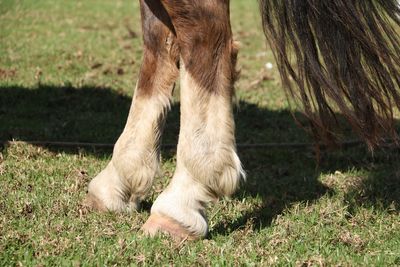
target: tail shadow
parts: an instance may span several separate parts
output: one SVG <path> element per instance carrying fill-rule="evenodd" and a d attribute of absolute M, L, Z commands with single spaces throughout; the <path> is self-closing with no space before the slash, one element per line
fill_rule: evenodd
<path fill-rule="evenodd" d="M 316 161 L 316 156 L 312 149 L 308 148 L 284 147 L 248 149 L 239 150 L 240 157 L 246 169 L 248 176 L 246 182 L 235 196 L 240 199 L 253 198 L 260 198 L 262 204 L 246 211 L 233 221 L 223 220 L 211 229 L 211 235 L 226 234 L 251 224 L 254 230 L 260 230 L 271 225 L 276 216 L 283 213 L 285 209 L 289 208 L 295 203 L 312 203 L 324 196 L 329 197 L 344 191 L 344 200 L 348 208 L 347 212 L 351 215 L 360 207 L 372 206 L 376 209 L 399 213 L 400 209 L 400 160 L 399 149 L 393 146 L 382 148 L 370 153 L 365 144 L 344 149 L 322 149 L 319 162 Z M 236 118 L 238 143 L 253 139 L 251 142 L 267 143 L 300 142 L 312 142 L 306 132 L 296 126 L 289 111 L 271 111 L 261 109 L 255 105 L 247 103 L 240 103 L 241 110 Z M 367 175 L 351 178 L 345 188 L 337 188 L 334 183 L 322 182 L 320 178 L 321 174 L 338 174 L 346 172 L 351 174 L 355 170 L 364 170 Z M 344 132 L 347 138 L 355 138 L 350 133 L 350 128 L 345 126 Z"/>

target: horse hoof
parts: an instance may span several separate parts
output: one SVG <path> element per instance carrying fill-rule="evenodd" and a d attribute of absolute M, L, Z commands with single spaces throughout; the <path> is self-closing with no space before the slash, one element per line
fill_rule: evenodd
<path fill-rule="evenodd" d="M 98 211 L 103 212 L 107 211 L 107 209 L 105 206 L 97 197 L 90 193 L 88 193 L 82 203 L 83 206 L 89 209 Z"/>
<path fill-rule="evenodd" d="M 184 227 L 173 219 L 163 215 L 157 214 L 151 214 L 150 216 L 141 229 L 144 233 L 146 235 L 153 237 L 158 233 L 162 233 L 170 235 L 173 239 L 177 241 L 192 240 L 196 240 L 202 238 L 199 236 L 197 236 L 191 233 Z"/>

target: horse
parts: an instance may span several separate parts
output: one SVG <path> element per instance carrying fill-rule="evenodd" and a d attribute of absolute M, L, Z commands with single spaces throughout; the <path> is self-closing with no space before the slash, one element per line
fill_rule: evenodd
<path fill-rule="evenodd" d="M 140 0 L 140 7 L 143 38 L 143 57 L 138 81 L 125 127 L 115 145 L 111 161 L 89 184 L 85 205 L 100 211 L 128 212 L 136 210 L 150 188 L 159 168 L 160 154 L 160 139 L 176 80 L 180 78 L 181 121 L 177 151 L 176 170 L 168 186 L 157 198 L 152 206 L 150 216 L 141 229 L 147 234 L 152 236 L 158 233 L 166 233 L 177 239 L 197 239 L 205 237 L 208 231 L 206 206 L 221 197 L 232 195 L 246 175 L 236 151 L 234 122 L 232 110 L 233 86 L 238 74 L 236 67 L 238 47 L 231 34 L 229 0 Z M 329 143 L 336 143 L 335 127 L 338 123 L 334 111 L 338 109 L 361 139 L 372 149 L 381 144 L 386 136 L 398 140 L 394 125 L 393 109 L 400 106 L 399 84 L 400 48 L 399 36 L 396 30 L 400 23 L 400 10 L 396 0 L 368 0 L 358 1 L 336 0 L 259 0 L 264 33 L 274 54 L 280 75 L 288 98 L 301 105 L 309 123 L 309 128 L 316 139 Z"/>

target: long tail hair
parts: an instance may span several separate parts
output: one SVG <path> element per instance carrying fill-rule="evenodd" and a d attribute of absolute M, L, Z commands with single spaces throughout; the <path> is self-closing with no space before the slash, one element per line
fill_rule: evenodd
<path fill-rule="evenodd" d="M 276 59 L 282 80 L 288 96 L 302 104 L 305 114 L 309 119 L 314 136 L 329 144 L 335 143 L 334 130 L 338 123 L 334 111 L 339 109 L 355 131 L 371 148 L 380 143 L 385 135 L 397 140 L 397 134 L 394 128 L 393 107 L 400 107 L 399 85 L 400 81 L 400 45 L 398 31 L 400 23 L 400 12 L 397 0 L 365 0 L 359 1 L 337 0 L 259 0 L 262 13 L 263 28 Z"/>

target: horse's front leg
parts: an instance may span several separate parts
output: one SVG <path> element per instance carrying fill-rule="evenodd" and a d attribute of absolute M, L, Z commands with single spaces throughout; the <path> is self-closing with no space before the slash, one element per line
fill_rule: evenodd
<path fill-rule="evenodd" d="M 154 235 L 157 231 L 166 232 L 178 238 L 195 238 L 204 237 L 208 231 L 208 226 L 205 213 L 206 204 L 222 196 L 231 195 L 237 187 L 243 172 L 239 159 L 236 153 L 234 133 L 234 123 L 232 109 L 233 84 L 235 73 L 234 68 L 237 52 L 233 44 L 229 20 L 229 1 L 213 1 L 195 0 L 178 2 L 165 0 L 163 2 L 170 15 L 177 34 L 177 40 L 181 50 L 181 124 L 177 155 L 177 168 L 171 183 L 167 188 L 156 200 L 151 209 L 151 216 L 143 227 L 143 231 Z"/>
<path fill-rule="evenodd" d="M 170 29 L 171 25 L 167 14 L 159 3 L 154 11 L 154 6 L 148 6 L 147 1 L 141 0 L 141 8 L 144 48 L 144 54 L 139 79 L 126 125 L 114 148 L 112 159 L 104 170 L 97 175 L 90 183 L 86 203 L 91 206 L 100 210 L 122 211 L 136 209 L 138 202 L 150 188 L 154 177 L 158 171 L 159 161 L 159 141 L 166 111 L 169 107 L 174 83 L 179 73 L 177 66 L 179 54 L 175 38 Z"/>

